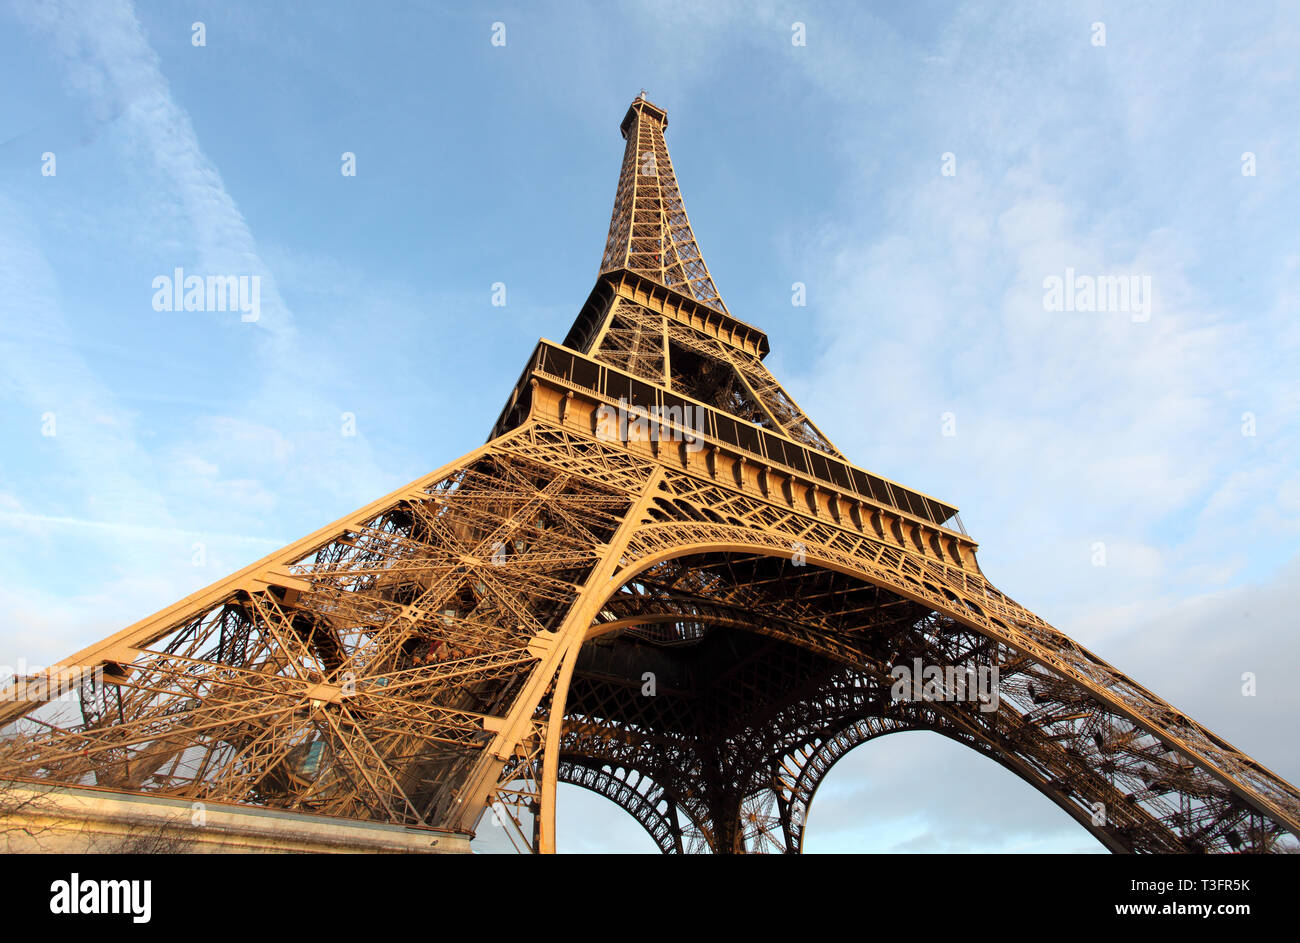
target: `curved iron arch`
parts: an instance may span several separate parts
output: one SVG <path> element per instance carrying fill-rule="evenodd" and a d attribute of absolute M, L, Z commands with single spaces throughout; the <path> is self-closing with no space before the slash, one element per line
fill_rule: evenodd
<path fill-rule="evenodd" d="M 1069 671 L 1059 658 L 1042 657 L 1040 644 L 1024 645 L 1026 640 L 1045 631 L 1086 656 L 1089 664 L 1122 679 L 1118 672 L 1003 596 L 978 577 L 988 596 L 980 606 L 941 583 L 933 573 L 918 572 L 897 580 L 883 579 L 856 560 L 813 542 L 805 542 L 803 549 L 809 564 L 844 574 L 921 605 L 1012 650 L 1023 652 L 1023 666 L 1043 669 L 1066 686 L 1073 686 L 1089 696 L 1096 711 L 1126 720 L 1167 747 L 1169 742 L 1159 726 L 1133 711 L 1121 698 Z M 1104 801 L 1078 787 L 1093 772 L 1077 748 L 1058 753 L 1056 760 L 1071 767 L 1071 777 L 1035 775 L 1029 763 L 998 756 L 1003 751 L 990 744 L 981 750 L 1047 795 L 1111 850 L 1195 851 L 1201 842 L 1186 840 L 1192 819 L 1186 816 L 1187 829 L 1180 829 L 1183 819 L 1144 808 L 1140 803 L 1163 795 L 1155 786 L 1144 796 L 1141 785 L 1126 795 L 1115 789 L 1113 774 Z M 786 549 L 775 535 L 759 533 L 729 525 L 690 522 L 645 524 L 630 541 L 622 569 L 615 574 L 605 603 L 610 603 L 620 590 L 657 564 L 674 559 L 714 553 L 744 553 L 781 557 Z M 1232 778 L 1188 749 L 1181 752 L 1200 760 L 1216 779 L 1232 788 Z M 1123 679 L 1139 700 L 1158 707 L 1167 705 Z M 1015 612 L 1022 621 L 1016 624 L 1017 633 L 1011 632 L 1007 620 L 991 614 L 1003 609 Z M 1108 813 L 1103 826 L 1093 824 L 1093 809 L 1100 800 Z M 1216 796 L 1220 814 L 1233 808 L 1232 797 Z M 1025 725 L 1020 733 L 1043 732 Z M 1037 703 L 1038 698 L 1030 681 L 1028 690 Z M 646 533 L 655 533 L 659 539 L 645 540 Z M 602 631 L 599 624 L 593 626 L 592 634 Z M 703 528 L 708 534 L 691 534 Z M 1109 745 L 1098 742 L 1098 751 Z M 1041 724 L 1041 715 L 1032 720 Z"/>
<path fill-rule="evenodd" d="M 617 767 L 609 769 L 612 763 L 595 761 L 585 757 L 567 755 L 560 758 L 558 781 L 582 788 L 602 796 L 620 807 L 639 823 L 664 854 L 680 854 L 709 849 L 707 837 L 687 803 L 683 803 L 649 775 L 634 767 Z M 639 788 L 642 782 L 652 783 L 651 788 L 644 792 Z M 629 778 L 634 774 L 638 777 L 634 784 Z M 688 824 L 683 829 L 682 818 Z"/>

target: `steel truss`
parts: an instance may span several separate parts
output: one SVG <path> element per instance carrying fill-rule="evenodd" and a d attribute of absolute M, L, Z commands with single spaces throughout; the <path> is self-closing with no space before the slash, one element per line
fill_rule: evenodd
<path fill-rule="evenodd" d="M 980 751 L 1031 784 L 1114 852 L 1263 852 L 1291 848 L 1300 830 L 1300 792 L 989 585 L 953 507 L 848 464 L 762 365 L 766 335 L 729 315 L 698 252 L 663 139 L 666 114 L 639 98 L 622 125 L 628 141 L 602 272 L 565 345 L 539 344 L 486 445 L 50 668 L 42 680 L 71 689 L 64 700 L 0 700 L 0 775 L 471 833 L 488 809 L 520 850 L 554 851 L 557 783 L 589 788 L 624 807 L 666 852 L 799 852 L 815 791 L 837 760 L 863 741 L 902 730 L 930 730 Z M 613 407 L 659 416 L 611 439 L 601 420 Z M 925 684 L 898 689 L 898 668 L 924 665 Z M 969 680 L 995 677 L 995 691 Z"/>

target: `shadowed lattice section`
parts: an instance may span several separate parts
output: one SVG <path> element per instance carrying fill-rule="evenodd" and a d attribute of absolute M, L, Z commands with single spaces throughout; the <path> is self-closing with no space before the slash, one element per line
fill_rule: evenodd
<path fill-rule="evenodd" d="M 208 595 L 133 631 L 85 662 L 105 665 L 62 699 L 31 704 L 9 697 L 1 706 L 0 775 L 411 825 L 453 827 L 463 811 L 462 793 L 493 739 L 492 731 L 518 698 L 540 658 L 537 640 L 556 632 L 630 503 L 624 489 L 634 466 L 617 451 L 521 431 L 285 551 L 244 579 L 236 575 Z"/>

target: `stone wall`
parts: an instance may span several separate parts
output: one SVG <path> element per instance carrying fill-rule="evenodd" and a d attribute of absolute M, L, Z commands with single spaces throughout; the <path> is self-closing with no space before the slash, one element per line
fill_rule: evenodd
<path fill-rule="evenodd" d="M 198 802 L 89 788 L 52 787 L 41 784 L 0 782 L 0 852 L 20 853 L 469 853 L 469 836 L 423 828 L 413 828 L 212 802 Z"/>

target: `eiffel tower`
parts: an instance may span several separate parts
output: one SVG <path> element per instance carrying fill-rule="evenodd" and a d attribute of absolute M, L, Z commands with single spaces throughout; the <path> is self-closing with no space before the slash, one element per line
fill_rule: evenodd
<path fill-rule="evenodd" d="M 472 835 L 489 813 L 520 851 L 554 852 L 557 784 L 570 783 L 601 794 L 632 814 L 664 852 L 800 852 L 810 802 L 833 764 L 860 743 L 898 731 L 931 730 L 980 752 L 1034 786 L 1113 852 L 1265 852 L 1289 849 L 1300 832 L 1300 792 L 1004 595 L 985 579 L 954 506 L 851 465 L 766 369 L 767 335 L 728 312 L 696 243 L 665 142 L 666 112 L 640 95 L 620 123 L 626 145 L 600 274 L 563 344 L 540 340 L 482 447 L 47 669 L 46 689 L 73 688 L 62 700 L 10 697 L 0 705 L 0 778 L 145 796 Z"/>

